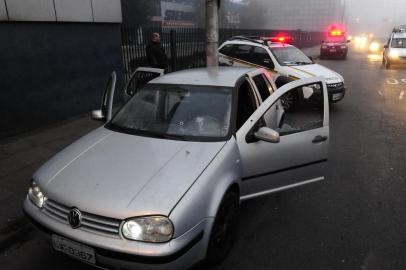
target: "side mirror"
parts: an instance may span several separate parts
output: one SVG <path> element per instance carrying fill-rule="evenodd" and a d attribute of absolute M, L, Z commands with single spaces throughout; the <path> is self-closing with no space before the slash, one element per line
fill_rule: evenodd
<path fill-rule="evenodd" d="M 326 42 L 323 40 L 320 42 L 323 44 Z"/>
<path fill-rule="evenodd" d="M 388 49 L 390 47 L 388 45 L 384 45 L 384 49 Z"/>
<path fill-rule="evenodd" d="M 347 43 L 351 43 L 351 40 L 347 40 Z"/>
<path fill-rule="evenodd" d="M 103 113 L 102 110 L 93 110 L 91 113 L 91 119 L 93 120 L 105 122 L 106 121 L 106 117 Z"/>
<path fill-rule="evenodd" d="M 267 127 L 261 127 L 254 135 L 256 139 L 272 143 L 279 143 L 280 141 L 280 136 L 278 132 L 274 130 Z"/>

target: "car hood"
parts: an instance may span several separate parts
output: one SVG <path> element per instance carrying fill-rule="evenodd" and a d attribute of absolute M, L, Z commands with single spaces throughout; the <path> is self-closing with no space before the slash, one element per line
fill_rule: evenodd
<path fill-rule="evenodd" d="M 326 81 L 327 84 L 334 83 L 344 82 L 342 76 L 338 74 L 338 73 L 323 66 L 318 64 L 310 64 L 312 65 L 292 66 L 285 66 L 286 70 L 290 73 L 287 75 L 291 75 L 300 78 L 309 78 L 318 76 L 322 76 L 325 77 Z"/>
<path fill-rule="evenodd" d="M 192 142 L 160 139 L 130 135 L 114 132 L 101 127 L 80 139 L 53 157 L 36 172 L 33 177 L 47 197 L 69 207 L 76 207 L 83 211 L 112 218 L 123 219 L 134 216 L 157 214 L 167 215 L 222 148 L 226 142 Z"/>

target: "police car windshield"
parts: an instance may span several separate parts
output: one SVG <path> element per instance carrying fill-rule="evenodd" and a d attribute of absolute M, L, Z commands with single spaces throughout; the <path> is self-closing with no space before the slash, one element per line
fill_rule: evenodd
<path fill-rule="evenodd" d="M 277 47 L 271 48 L 271 50 L 273 54 L 279 63 L 280 64 L 284 66 L 291 66 L 304 65 L 313 64 L 312 60 L 309 59 L 303 52 L 298 49 L 294 47 L 288 46 L 284 47 Z"/>
<path fill-rule="evenodd" d="M 393 38 L 392 40 L 391 47 L 394 48 L 406 48 L 406 38 Z"/>
<path fill-rule="evenodd" d="M 232 98 L 232 88 L 209 86 L 148 84 L 140 90 L 132 97 L 106 126 L 108 128 L 115 131 L 130 134 L 157 138 L 192 141 L 222 141 L 226 140 L 230 133 L 231 110 Z"/>

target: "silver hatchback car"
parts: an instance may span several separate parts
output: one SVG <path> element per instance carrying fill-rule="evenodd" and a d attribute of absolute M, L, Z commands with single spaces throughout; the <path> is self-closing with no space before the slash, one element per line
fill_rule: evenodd
<path fill-rule="evenodd" d="M 232 247 L 240 202 L 248 199 L 323 180 L 323 166 L 327 160 L 329 136 L 329 106 L 324 78 L 313 78 L 294 81 L 277 90 L 267 72 L 263 69 L 223 67 L 214 73 L 205 69 L 194 69 L 162 75 L 150 69 L 138 70 L 125 89 L 129 99 L 112 118 L 112 101 L 115 85 L 115 75 L 111 77 L 102 101 L 102 110 L 93 113 L 93 117 L 107 121 L 104 125 L 83 137 L 53 157 L 34 174 L 24 206 L 25 215 L 51 240 L 53 248 L 89 264 L 102 268 L 127 269 L 184 269 L 204 260 L 210 265 L 220 264 Z M 284 98 L 292 91 L 300 94 L 301 98 L 294 107 L 284 108 Z M 143 80 L 153 79 L 144 86 Z"/>

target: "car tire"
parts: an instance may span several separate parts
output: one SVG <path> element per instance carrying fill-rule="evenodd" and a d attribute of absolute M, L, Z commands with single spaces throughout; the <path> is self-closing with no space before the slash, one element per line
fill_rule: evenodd
<path fill-rule="evenodd" d="M 236 192 L 228 191 L 224 196 L 221 202 L 216 215 L 211 232 L 206 257 L 206 264 L 210 266 L 215 266 L 221 264 L 227 256 L 233 246 L 236 234 L 238 222 L 239 196 Z"/>

